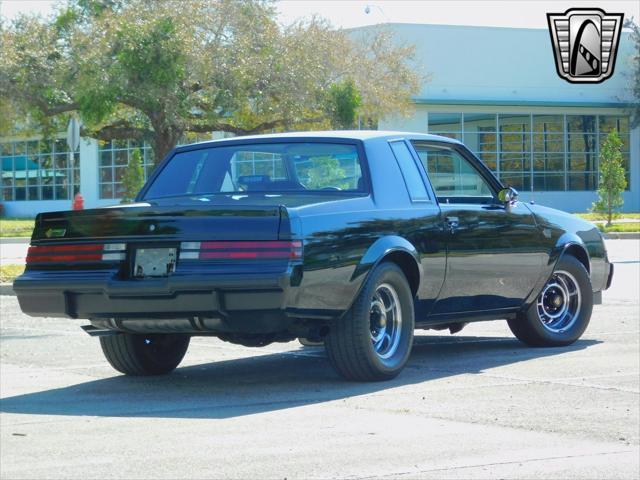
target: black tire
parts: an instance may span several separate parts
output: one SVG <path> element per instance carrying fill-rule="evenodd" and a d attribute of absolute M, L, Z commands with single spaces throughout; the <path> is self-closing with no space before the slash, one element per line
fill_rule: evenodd
<path fill-rule="evenodd" d="M 142 376 L 167 374 L 175 369 L 184 357 L 190 342 L 190 336 L 173 334 L 156 334 L 148 335 L 123 333 L 116 335 L 100 337 L 100 342 L 104 355 L 113 368 L 122 373 L 129 375 Z"/>
<path fill-rule="evenodd" d="M 391 379 L 398 375 L 405 365 L 411 352 L 415 322 L 413 296 L 407 280 L 401 269 L 395 263 L 383 262 L 369 276 L 349 312 L 334 324 L 325 339 L 325 347 L 330 363 L 338 373 L 346 379 L 358 381 L 379 381 Z M 393 320 L 397 315 L 389 320 L 389 327 L 383 326 L 387 324 L 387 318 L 382 321 L 377 313 L 374 318 L 374 310 L 381 305 L 376 299 L 382 301 L 382 305 L 389 305 L 384 300 L 383 293 L 388 299 L 397 298 L 400 311 L 400 324 Z M 386 331 L 386 327 L 390 329 L 388 349 L 384 348 L 384 339 L 374 347 L 373 335 Z M 374 330 L 373 321 L 377 326 Z M 395 291 L 395 298 L 391 291 Z"/>
<path fill-rule="evenodd" d="M 583 264 L 574 257 L 569 255 L 564 255 L 558 262 L 551 278 L 543 290 L 530 307 L 514 319 L 508 321 L 509 328 L 519 340 L 532 347 L 554 347 L 570 345 L 580 338 L 588 326 L 591 317 L 593 305 L 593 292 L 589 275 Z M 564 317 L 559 316 L 556 320 L 546 316 L 547 308 L 543 304 L 558 309 L 556 315 L 560 314 L 566 302 L 569 312 L 574 309 L 574 314 Z M 573 291 L 570 284 L 575 284 L 575 294 L 567 296 L 571 301 L 562 300 L 565 296 L 560 288 L 556 290 L 561 293 L 555 294 L 553 288 L 553 281 L 557 284 L 568 286 L 567 292 Z M 557 307 L 553 302 L 557 296 L 561 297 L 562 307 Z"/>

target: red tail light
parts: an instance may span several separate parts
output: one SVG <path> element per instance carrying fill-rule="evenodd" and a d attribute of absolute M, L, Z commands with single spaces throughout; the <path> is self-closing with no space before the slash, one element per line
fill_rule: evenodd
<path fill-rule="evenodd" d="M 270 259 L 293 260 L 302 258 L 302 241 L 207 241 L 203 242 L 182 242 L 181 247 L 180 260 L 212 260 L 235 259 Z"/>
<path fill-rule="evenodd" d="M 126 244 L 120 243 L 118 244 L 90 244 L 68 245 L 55 245 L 33 246 L 29 247 L 26 259 L 26 264 L 42 264 L 55 263 L 78 262 L 111 262 L 125 260 L 125 254 Z"/>

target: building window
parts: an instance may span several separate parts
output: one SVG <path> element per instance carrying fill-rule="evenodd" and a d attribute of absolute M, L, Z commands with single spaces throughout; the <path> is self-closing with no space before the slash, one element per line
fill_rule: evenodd
<path fill-rule="evenodd" d="M 149 143 L 130 139 L 131 140 L 114 140 L 100 143 L 99 150 L 99 199 L 120 199 L 124 193 L 122 180 L 134 150 L 139 149 L 142 156 L 143 173 L 145 182 L 153 171 L 155 167 L 153 150 Z M 211 134 L 186 134 L 177 145 L 178 146 L 211 139 Z"/>
<path fill-rule="evenodd" d="M 467 147 L 483 161 L 483 163 L 495 173 L 497 173 L 497 155 L 496 114 L 483 114 L 469 113 L 464 115 L 464 142 Z"/>
<path fill-rule="evenodd" d="M 565 191 L 565 154 L 564 115 L 533 115 L 533 186 L 534 191 Z"/>
<path fill-rule="evenodd" d="M 435 134 L 457 139 L 462 140 L 462 113 L 429 113 L 428 121 L 429 123 L 429 132 Z"/>
<path fill-rule="evenodd" d="M 104 143 L 99 147 L 99 197 L 102 199 L 117 199 L 122 197 L 124 192 L 122 180 L 134 150 L 139 149 L 142 156 L 142 163 L 145 181 L 153 170 L 154 166 L 153 151 L 148 143 L 131 140 L 112 140 L 112 141 Z"/>
<path fill-rule="evenodd" d="M 70 153 L 64 139 L 50 140 L 41 140 L 0 143 L 0 154 L 2 187 L 2 200 L 7 201 L 66 200 L 71 199 L 79 190 L 79 152 Z"/>
<path fill-rule="evenodd" d="M 487 165 L 504 183 L 522 191 L 595 191 L 598 185 L 598 159 L 601 145 L 610 131 L 617 130 L 622 140 L 622 155 L 627 178 L 627 189 L 629 189 L 630 139 L 629 117 L 610 115 L 578 115 L 500 114 L 470 112 L 454 113 L 437 113 L 430 113 L 428 118 L 429 132 L 463 140 L 467 147 Z"/>
<path fill-rule="evenodd" d="M 531 190 L 531 142 L 530 115 L 498 114 L 499 141 L 499 164 L 498 169 L 500 177 L 504 183 L 523 191 Z"/>
<path fill-rule="evenodd" d="M 567 143 L 567 190 L 596 190 L 598 181 L 597 175 L 598 169 L 597 133 L 596 129 L 597 125 L 597 117 L 594 115 L 572 115 L 566 117 Z"/>

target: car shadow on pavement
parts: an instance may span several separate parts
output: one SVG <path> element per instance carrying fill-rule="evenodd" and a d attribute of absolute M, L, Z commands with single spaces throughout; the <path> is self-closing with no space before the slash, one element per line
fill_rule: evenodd
<path fill-rule="evenodd" d="M 580 340 L 571 346 L 562 348 L 528 348 L 516 340 L 511 338 L 432 336 L 416 336 L 413 353 L 404 371 L 395 380 L 373 383 L 355 383 L 342 380 L 332 370 L 322 348 L 315 347 L 184 367 L 169 375 L 157 377 L 129 377 L 121 375 L 86 382 L 65 387 L 0 399 L 0 413 L 83 416 L 224 419 L 332 401 L 459 375 L 481 373 L 492 368 L 584 349 L 601 342 L 594 340 Z"/>

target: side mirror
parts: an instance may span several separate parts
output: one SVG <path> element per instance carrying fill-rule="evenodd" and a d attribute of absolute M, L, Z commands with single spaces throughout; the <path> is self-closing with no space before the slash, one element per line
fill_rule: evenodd
<path fill-rule="evenodd" d="M 518 196 L 518 192 L 512 187 L 508 187 L 499 191 L 498 196 L 499 201 L 505 204 L 508 210 L 517 200 Z"/>

